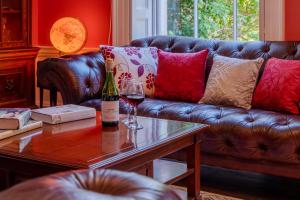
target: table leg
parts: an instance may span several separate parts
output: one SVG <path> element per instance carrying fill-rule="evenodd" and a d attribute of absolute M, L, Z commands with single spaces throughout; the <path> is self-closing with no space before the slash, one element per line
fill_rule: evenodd
<path fill-rule="evenodd" d="M 43 92 L 44 90 L 41 86 L 40 88 L 40 108 L 43 108 Z"/>
<path fill-rule="evenodd" d="M 154 176 L 154 166 L 152 165 L 154 165 L 153 161 L 152 161 L 148 163 L 147 166 L 147 176 L 153 178 Z"/>
<path fill-rule="evenodd" d="M 201 199 L 200 192 L 200 147 L 200 143 L 196 140 L 195 139 L 195 143 L 191 146 L 187 148 L 187 168 L 190 169 L 194 169 L 194 173 L 190 175 L 187 179 L 187 184 L 188 198 L 191 199 Z"/>
<path fill-rule="evenodd" d="M 57 90 L 55 89 L 50 89 L 50 106 L 57 106 Z"/>

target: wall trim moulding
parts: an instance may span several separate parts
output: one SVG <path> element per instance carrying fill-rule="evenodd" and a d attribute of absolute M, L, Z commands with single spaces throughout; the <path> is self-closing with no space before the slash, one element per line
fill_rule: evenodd
<path fill-rule="evenodd" d="M 59 57 L 68 54 L 61 53 L 56 49 L 52 46 L 38 46 L 38 48 L 40 48 L 37 58 L 37 62 L 38 61 L 48 58 Z M 99 48 L 84 48 L 78 52 L 74 53 L 69 53 L 72 54 L 80 54 L 93 51 L 99 51 Z"/>

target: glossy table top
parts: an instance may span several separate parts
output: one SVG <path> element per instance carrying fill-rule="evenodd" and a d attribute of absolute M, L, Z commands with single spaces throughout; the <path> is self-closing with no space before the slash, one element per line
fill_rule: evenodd
<path fill-rule="evenodd" d="M 118 127 L 112 128 L 102 127 L 101 122 L 100 113 L 97 113 L 97 117 L 95 118 L 55 125 L 44 124 L 43 128 L 36 130 L 0 141 L 0 155 L 5 155 L 41 161 L 50 163 L 79 168 L 79 167 L 88 168 L 97 163 L 102 162 L 104 167 L 107 160 L 121 159 L 122 157 L 135 154 L 165 143 L 176 138 L 192 135 L 208 126 L 195 123 L 174 121 L 150 118 L 142 117 L 138 117 L 138 122 L 143 125 L 143 129 L 136 131 L 128 129 L 122 122 Z M 125 117 L 121 115 L 121 119 Z"/>

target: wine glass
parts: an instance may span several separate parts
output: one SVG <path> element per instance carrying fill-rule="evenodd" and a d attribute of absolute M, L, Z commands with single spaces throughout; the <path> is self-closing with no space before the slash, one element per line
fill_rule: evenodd
<path fill-rule="evenodd" d="M 127 127 L 128 125 L 130 120 L 131 106 L 128 101 L 127 99 L 127 95 L 128 83 L 131 79 L 127 77 L 125 77 L 121 80 L 120 89 L 120 98 L 124 101 L 126 106 L 127 118 L 126 117 L 123 121 L 122 119 L 122 123 L 126 125 Z"/>
<path fill-rule="evenodd" d="M 137 106 L 144 101 L 145 97 L 143 86 L 143 83 L 139 81 L 135 80 L 131 80 L 127 82 L 128 86 L 127 84 L 126 97 L 128 102 L 133 106 L 134 114 L 131 121 L 129 121 L 129 123 L 128 127 L 134 129 L 138 130 L 143 128 L 137 121 Z"/>

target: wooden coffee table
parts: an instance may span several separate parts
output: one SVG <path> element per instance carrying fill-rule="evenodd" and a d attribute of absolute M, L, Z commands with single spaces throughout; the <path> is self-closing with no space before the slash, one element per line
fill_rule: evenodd
<path fill-rule="evenodd" d="M 199 198 L 200 192 L 200 136 L 208 127 L 207 125 L 185 122 L 139 117 L 138 121 L 142 124 L 144 128 L 138 131 L 130 130 L 121 123 L 118 128 L 104 128 L 101 126 L 100 113 L 97 113 L 97 118 L 84 120 L 57 125 L 45 125 L 42 129 L 17 136 L 0 141 L 0 177 L 2 189 L 13 185 L 24 180 L 56 172 L 74 169 L 80 169 L 85 168 L 89 169 L 108 168 L 120 170 L 137 172 L 152 177 L 153 175 L 153 161 L 178 151 L 185 150 L 188 154 L 187 158 L 186 169 L 168 180 L 162 180 L 166 183 L 171 184 L 185 178 L 187 179 L 188 196 L 191 198 Z M 163 173 L 161 177 L 165 177 Z"/>

